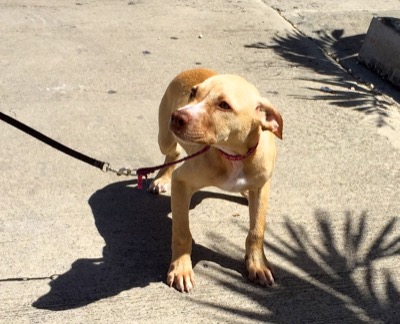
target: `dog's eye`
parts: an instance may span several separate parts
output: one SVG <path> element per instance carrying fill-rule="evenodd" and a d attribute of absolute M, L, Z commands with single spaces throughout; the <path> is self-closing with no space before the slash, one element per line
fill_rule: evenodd
<path fill-rule="evenodd" d="M 219 105 L 219 109 L 220 108 L 224 110 L 230 110 L 232 109 L 230 105 L 225 101 L 221 101 Z"/>
<path fill-rule="evenodd" d="M 194 87 L 191 89 L 190 97 L 189 95 L 189 100 L 191 100 L 195 98 L 196 97 L 197 89 L 198 88 Z"/>

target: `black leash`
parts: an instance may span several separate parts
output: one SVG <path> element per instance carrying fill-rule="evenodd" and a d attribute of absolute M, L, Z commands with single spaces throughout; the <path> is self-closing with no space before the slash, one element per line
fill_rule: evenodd
<path fill-rule="evenodd" d="M 109 163 L 97 160 L 70 148 L 54 140 L 30 127 L 7 115 L 1 112 L 0 113 L 0 119 L 14 127 L 28 134 L 42 142 L 70 156 L 97 168 L 98 168 L 104 172 L 112 171 L 118 175 L 124 175 L 129 176 L 133 175 L 134 170 L 138 178 L 138 189 L 142 189 L 142 179 L 147 177 L 147 175 L 165 167 L 180 163 L 204 153 L 211 147 L 206 145 L 204 148 L 193 154 L 172 162 L 152 167 L 148 167 L 137 169 L 121 168 L 117 170 L 111 168 Z"/>
<path fill-rule="evenodd" d="M 30 127 L 9 116 L 4 114 L 0 111 L 0 119 L 14 127 L 30 135 L 40 141 L 70 156 L 104 171 L 108 171 L 109 164 L 95 159 L 70 148 L 54 140 Z"/>

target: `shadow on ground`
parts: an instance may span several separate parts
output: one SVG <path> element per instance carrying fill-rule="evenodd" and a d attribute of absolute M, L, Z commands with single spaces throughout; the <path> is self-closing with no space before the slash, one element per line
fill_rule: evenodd
<path fill-rule="evenodd" d="M 266 248 L 270 255 L 278 255 L 290 264 L 290 268 L 283 268 L 275 265 L 276 272 L 279 276 L 276 286 L 268 289 L 251 285 L 243 286 L 232 284 L 232 280 L 220 281 L 220 284 L 225 286 L 237 295 L 252 299 L 258 312 L 250 312 L 244 309 L 224 307 L 203 301 L 203 304 L 216 309 L 222 309 L 244 319 L 274 323 L 397 323 L 400 316 L 400 294 L 398 277 L 400 272 L 395 267 L 391 274 L 388 269 L 382 268 L 373 264 L 388 258 L 393 258 L 392 266 L 400 256 L 400 242 L 398 217 L 394 217 L 380 228 L 380 232 L 374 239 L 367 238 L 369 229 L 367 213 L 363 213 L 358 217 L 350 212 L 346 212 L 346 220 L 343 232 L 339 232 L 330 222 L 330 215 L 323 211 L 316 211 L 315 216 L 321 236 L 317 238 L 309 236 L 306 226 L 293 224 L 289 219 L 285 220 L 285 229 L 290 236 L 291 240 L 283 240 L 276 232 L 268 233 L 276 243 L 267 243 Z M 361 249 L 366 243 L 370 248 Z M 381 225 L 373 224 L 374 228 Z M 298 274 L 300 269 L 303 274 Z"/>
<path fill-rule="evenodd" d="M 153 282 L 161 282 L 165 281 L 170 260 L 171 220 L 168 216 L 170 212 L 170 198 L 166 196 L 155 196 L 148 193 L 144 190 L 137 190 L 136 181 L 127 181 L 112 184 L 94 193 L 89 200 L 95 220 L 96 227 L 106 244 L 103 250 L 103 257 L 98 259 L 79 259 L 72 264 L 71 269 L 50 282 L 51 291 L 33 303 L 33 307 L 57 311 L 81 307 L 99 300 L 116 295 L 123 291 L 137 287 L 144 287 Z M 209 260 L 236 271 L 244 272 L 243 263 L 194 243 L 192 257 L 194 266 L 199 260 Z M 192 209 L 204 199 L 209 198 L 227 199 L 237 203 L 245 203 L 245 199 L 217 193 L 199 192 L 193 196 L 191 207 Z"/>
<path fill-rule="evenodd" d="M 197 244 L 193 248 L 193 265 L 202 260 L 211 261 L 235 272 L 227 272 L 218 282 L 232 292 L 232 296 L 241 295 L 254 301 L 256 310 L 265 311 L 266 315 L 203 301 L 192 300 L 196 303 L 202 303 L 209 308 L 231 313 L 238 318 L 277 323 L 289 323 L 293 322 L 358 323 L 364 322 L 362 317 L 393 324 L 400 316 L 400 293 L 388 271 L 375 268 L 373 262 L 386 258 L 400 256 L 400 240 L 397 217 L 383 225 L 379 235 L 367 242 L 368 226 L 368 216 L 364 212 L 359 218 L 347 212 L 344 233 L 338 233 L 329 220 L 329 214 L 318 210 L 315 215 L 320 237 L 309 237 L 306 227 L 293 224 L 288 217 L 283 224 L 291 240 L 285 240 L 277 233 L 269 230 L 267 234 L 275 243 L 265 244 L 268 252 L 285 259 L 291 266 L 290 270 L 275 265 L 279 283 L 271 288 L 258 287 L 249 282 L 244 285 L 227 277 L 238 273 L 244 274 L 244 262 Z M 170 259 L 170 240 L 171 226 L 169 197 L 151 195 L 136 188 L 136 181 L 126 181 L 112 184 L 94 193 L 89 201 L 95 220 L 95 225 L 106 242 L 101 259 L 80 259 L 73 263 L 70 270 L 50 282 L 50 292 L 38 299 L 33 305 L 37 308 L 57 311 L 78 308 L 136 287 L 144 287 L 153 282 L 164 282 Z M 226 199 L 236 203 L 246 203 L 243 198 L 216 193 L 200 192 L 193 197 L 191 209 L 207 198 Z M 375 275 L 379 271 L 384 271 L 380 282 L 376 282 Z M 296 274 L 292 269 L 301 270 L 305 275 Z M 369 248 L 361 251 L 361 247 L 369 242 Z M 343 242 L 343 246 L 338 243 L 338 237 Z M 219 235 L 214 233 L 210 229 L 210 235 Z M 357 272 L 358 281 L 354 276 Z"/>
<path fill-rule="evenodd" d="M 301 80 L 314 82 L 317 86 L 307 88 L 316 92 L 312 97 L 301 96 L 301 100 L 324 100 L 335 106 L 352 109 L 370 115 L 376 116 L 376 123 L 377 127 L 387 126 L 388 108 L 392 103 L 382 97 L 377 98 L 378 93 L 356 83 L 356 79 L 352 75 L 362 75 L 365 82 L 374 84 L 380 78 L 358 63 L 357 56 L 366 35 L 356 35 L 344 37 L 344 30 L 334 30 L 330 34 L 320 30 L 314 32 L 316 36 L 313 42 L 309 37 L 299 33 L 291 34 L 284 37 L 275 36 L 273 40 L 274 44 L 260 42 L 244 45 L 245 48 L 262 49 L 271 49 L 295 67 L 300 66 L 314 71 L 320 75 L 314 79 L 301 78 Z M 390 96 L 400 103 L 400 92 L 389 84 L 385 82 L 385 88 Z M 341 67 L 330 58 L 335 58 L 344 67 L 351 73 L 345 73 Z M 320 47 L 315 46 L 315 42 Z M 321 79 L 321 75 L 326 77 Z"/>

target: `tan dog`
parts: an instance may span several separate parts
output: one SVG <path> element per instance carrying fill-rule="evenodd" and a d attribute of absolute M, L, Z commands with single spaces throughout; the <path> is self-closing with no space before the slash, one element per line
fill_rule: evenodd
<path fill-rule="evenodd" d="M 246 241 L 246 265 L 250 279 L 262 285 L 272 284 L 274 280 L 271 268 L 263 251 L 266 212 L 268 206 L 271 176 L 275 165 L 276 153 L 274 134 L 281 139 L 283 123 L 281 115 L 266 99 L 261 97 L 256 88 L 241 77 L 233 75 L 217 75 L 212 71 L 204 69 L 195 69 L 181 72 L 169 85 L 161 101 L 159 113 L 159 145 L 167 163 L 177 160 L 183 148 L 189 155 L 208 145 L 212 146 L 206 153 L 187 161 L 174 171 L 174 167 L 163 168 L 158 174 L 148 190 L 154 193 L 166 192 L 166 186 L 171 182 L 171 205 L 173 218 L 172 233 L 172 259 L 168 274 L 167 282 L 170 286 L 174 285 L 180 291 L 190 291 L 195 285 L 191 261 L 192 238 L 189 227 L 189 205 L 193 193 L 206 186 L 215 186 L 228 191 L 241 192 L 249 199 L 250 227 Z"/>

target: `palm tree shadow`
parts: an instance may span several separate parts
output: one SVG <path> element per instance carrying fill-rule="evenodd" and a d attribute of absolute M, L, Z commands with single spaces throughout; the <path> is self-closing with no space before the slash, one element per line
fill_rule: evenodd
<path fill-rule="evenodd" d="M 55 311 L 78 308 L 102 299 L 116 295 L 123 291 L 137 287 L 145 287 L 153 282 L 164 282 L 171 255 L 170 250 L 171 220 L 168 216 L 170 212 L 170 198 L 166 196 L 155 196 L 148 193 L 144 190 L 137 190 L 136 180 L 114 183 L 94 193 L 89 200 L 89 204 L 92 210 L 98 232 L 103 238 L 105 242 L 102 258 L 92 259 L 82 258 L 74 262 L 69 271 L 57 277 L 50 282 L 51 291 L 33 303 L 33 307 Z M 193 242 L 192 258 L 194 267 L 199 260 L 208 260 L 241 272 L 242 263 Z M 243 198 L 208 192 L 199 192 L 194 195 L 191 204 L 192 209 L 205 198 L 213 198 L 226 199 L 240 203 L 246 203 Z"/>
<path fill-rule="evenodd" d="M 367 239 L 368 231 L 368 213 L 362 212 L 359 218 L 348 210 L 345 214 L 345 225 L 341 234 L 342 244 L 338 238 L 337 232 L 329 221 L 331 217 L 326 211 L 317 210 L 315 214 L 319 229 L 320 237 L 317 241 L 307 234 L 307 228 L 303 226 L 296 226 L 288 221 L 286 223 L 286 228 L 293 238 L 294 243 L 290 244 L 276 237 L 278 242 L 286 246 L 285 250 L 276 245 L 269 244 L 269 248 L 287 260 L 294 266 L 308 273 L 311 278 L 310 282 L 317 291 L 321 290 L 319 298 L 326 298 L 333 300 L 335 304 L 351 305 L 356 310 L 353 315 L 355 320 L 357 313 L 376 321 L 383 321 L 387 323 L 394 323 L 399 319 L 400 291 L 395 285 L 395 281 L 388 270 L 383 270 L 382 283 L 377 284 L 374 279 L 379 271 L 374 266 L 375 262 L 387 258 L 400 256 L 400 238 L 396 229 L 399 220 L 395 217 L 382 226 L 378 235 L 373 239 Z M 357 273 L 360 278 L 355 280 Z"/>
<path fill-rule="evenodd" d="M 368 215 L 364 211 L 359 217 L 347 211 L 344 229 L 339 233 L 329 220 L 329 213 L 319 209 L 315 213 L 319 237 L 312 237 L 307 226 L 293 224 L 289 219 L 285 220 L 285 231 L 291 239 L 283 239 L 281 230 L 279 233 L 270 232 L 273 243 L 266 243 L 266 250 L 284 259 L 288 266 L 274 265 L 278 278 L 278 284 L 270 290 L 249 286 L 242 287 L 233 284 L 230 280 L 220 282 L 235 293 L 251 299 L 264 312 L 256 313 L 245 309 L 224 307 L 224 312 L 230 312 L 245 319 L 274 323 L 364 323 L 368 322 L 385 323 L 397 323 L 400 316 L 400 294 L 397 268 L 391 271 L 374 266 L 374 263 L 385 258 L 400 257 L 400 237 L 398 233 L 398 218 L 394 217 L 381 227 L 378 235 L 373 238 L 369 236 Z M 221 306 L 209 302 L 202 302 L 207 306 L 220 310 Z"/>
<path fill-rule="evenodd" d="M 365 34 L 344 37 L 345 30 L 334 30 L 329 34 L 321 29 L 314 32 L 317 36 L 314 40 L 300 33 L 295 33 L 284 36 L 275 36 L 273 45 L 262 42 L 258 42 L 244 45 L 245 48 L 261 50 L 272 50 L 294 66 L 301 66 L 326 77 L 310 78 L 298 78 L 301 80 L 314 82 L 317 86 L 308 88 L 316 93 L 310 98 L 306 96 L 297 97 L 303 100 L 324 100 L 335 106 L 352 109 L 365 114 L 376 116 L 376 127 L 388 126 L 388 107 L 393 103 L 381 97 L 377 98 L 378 92 L 359 85 L 353 75 L 362 75 L 366 83 L 371 84 L 381 83 L 385 85 L 381 90 L 400 103 L 400 91 L 388 83 L 384 83 L 380 78 L 359 63 L 357 59 L 357 55 L 365 38 Z M 328 54 L 334 58 L 346 69 L 352 73 L 346 74 L 340 66 L 327 56 L 327 51 L 333 51 Z"/>

